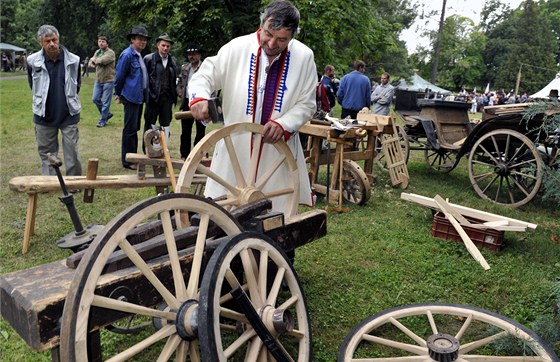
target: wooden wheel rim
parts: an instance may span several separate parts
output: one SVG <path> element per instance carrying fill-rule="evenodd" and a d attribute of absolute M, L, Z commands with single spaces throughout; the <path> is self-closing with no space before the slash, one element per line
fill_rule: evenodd
<path fill-rule="evenodd" d="M 500 334 L 507 334 L 525 342 L 526 344 L 536 356 L 542 357 L 536 361 L 558 361 L 557 357 L 550 346 L 532 331 L 517 322 L 492 312 L 470 306 L 435 303 L 431 304 L 416 304 L 388 309 L 372 316 L 363 321 L 348 334 L 339 349 L 338 362 L 349 362 L 354 360 L 354 355 L 360 343 L 382 344 L 386 346 L 391 342 L 374 336 L 374 330 L 386 326 L 393 329 L 397 329 L 410 336 L 410 343 L 404 344 L 395 344 L 393 351 L 398 352 L 405 351 L 411 353 L 405 357 L 407 361 L 431 361 L 424 338 L 416 334 L 414 330 L 408 329 L 406 324 L 401 324 L 403 318 L 414 316 L 425 317 L 426 328 L 433 333 L 446 333 L 433 319 L 438 315 L 447 315 L 464 319 L 462 327 L 455 336 L 460 340 L 467 332 L 472 323 L 481 322 L 496 328 L 501 332 L 491 332 L 495 336 Z M 474 355 L 469 353 L 481 346 L 474 343 L 466 343 L 460 347 L 458 360 L 470 360 L 469 357 L 479 356 L 476 351 Z M 400 354 L 393 357 L 368 358 L 368 361 L 380 360 L 387 361 L 402 361 L 404 357 Z M 488 334 L 484 334 L 478 342 L 482 345 L 486 345 L 492 342 L 492 338 L 487 340 Z M 503 357 L 484 356 L 486 361 L 501 361 Z M 525 356 L 516 356 L 521 360 Z M 417 356 L 416 360 L 413 356 Z"/>
<path fill-rule="evenodd" d="M 535 146 L 524 134 L 508 129 L 501 129 L 490 132 L 479 139 L 474 145 L 469 155 L 468 164 L 469 178 L 474 189 L 481 198 L 500 204 L 513 207 L 518 207 L 524 205 L 534 198 L 541 186 L 543 175 L 542 159 Z M 525 149 L 530 152 L 530 158 L 520 161 L 514 161 L 520 168 L 512 167 L 513 171 L 507 176 L 503 177 L 499 175 L 501 171 L 500 165 L 509 163 L 518 152 L 506 155 L 507 159 L 500 160 L 493 154 L 505 152 L 512 139 L 517 139 L 520 144 L 519 150 Z M 483 156 L 490 157 L 489 161 L 483 162 L 475 159 Z M 485 148 L 483 142 L 492 141 L 490 149 Z M 499 143 L 497 139 L 503 137 L 507 139 L 505 144 Z M 505 188 L 510 192 L 504 196 Z M 524 190 L 525 183 L 530 190 Z M 511 174 L 520 176 L 515 179 Z M 519 194 L 521 198 L 515 198 Z M 511 192 L 513 188 L 515 195 Z M 487 184 L 482 185 L 483 181 Z"/>
<path fill-rule="evenodd" d="M 246 133 L 252 133 L 256 138 L 256 143 L 261 142 L 264 127 L 258 124 L 250 123 L 236 123 L 215 130 L 209 133 L 194 147 L 185 161 L 180 173 L 177 185 L 180 192 L 189 193 L 195 172 L 202 173 L 215 180 L 217 175 L 210 173 L 208 168 L 201 164 L 202 160 L 219 141 L 224 141 L 235 134 Z M 225 199 L 216 200 L 221 205 L 239 206 L 248 202 L 248 200 L 255 201 L 255 197 L 262 195 L 254 191 L 262 191 L 262 187 L 257 187 L 264 177 L 259 176 L 259 178 L 251 177 L 255 172 L 257 162 L 253 159 L 259 155 L 253 151 L 251 158 L 251 168 L 245 175 L 236 162 L 232 162 L 232 167 L 244 180 L 238 180 L 236 185 L 229 184 L 223 185 L 229 192 Z M 286 190 L 276 190 L 288 196 L 289 209 L 285 214 L 286 219 L 296 215 L 299 202 L 299 176 L 297 164 L 288 145 L 282 140 L 273 145 L 279 154 L 278 162 L 282 158 L 281 164 L 287 167 L 289 186 Z M 275 191 L 261 193 L 266 197 L 272 197 Z M 228 152 L 231 161 L 233 151 L 229 148 Z M 248 193 L 253 197 L 245 198 Z M 251 192 L 247 192 L 247 188 L 251 188 Z"/>
<path fill-rule="evenodd" d="M 90 246 L 80 263 L 70 286 L 64 308 L 62 320 L 60 352 L 63 360 L 74 361 L 88 361 L 87 340 L 89 313 L 95 298 L 95 288 L 99 279 L 103 277 L 101 273 L 108 258 L 125 237 L 128 232 L 150 216 L 161 215 L 170 210 L 181 210 L 200 214 L 201 218 L 213 222 L 228 235 L 235 235 L 241 232 L 241 226 L 220 206 L 203 198 L 194 195 L 178 194 L 165 194 L 138 203 L 128 208 L 108 223 Z M 196 340 L 193 344 L 184 346 L 180 353 L 186 355 L 198 348 Z M 191 289 L 191 294 L 198 294 L 198 279 L 194 285 L 185 285 L 186 290 Z M 179 298 L 174 293 L 179 305 L 192 297 Z M 168 341 L 176 335 L 173 331 L 168 331 Z M 207 231 L 201 225 L 199 235 Z M 204 244 L 205 240 L 197 240 L 197 245 Z M 169 264 L 173 265 L 179 265 L 170 258 Z M 116 358 L 114 360 L 125 360 L 130 357 Z M 175 280 L 175 290 L 180 289 Z M 174 272 L 174 279 L 177 277 Z"/>
<path fill-rule="evenodd" d="M 228 302 L 227 293 L 231 288 L 228 281 L 231 276 L 231 265 L 241 262 L 243 266 L 243 276 L 250 281 L 243 285 L 255 309 L 263 311 L 268 307 L 290 309 L 294 318 L 294 332 L 279 335 L 275 333 L 275 339 L 285 348 L 288 344 L 298 350 L 289 355 L 296 361 L 312 361 L 311 328 L 304 294 L 294 269 L 286 255 L 274 242 L 263 235 L 252 232 L 245 232 L 220 245 L 212 256 L 202 282 L 201 291 L 200 325 L 210 326 L 200 332 L 200 337 L 204 360 L 213 361 L 227 361 L 235 351 L 243 353 L 246 361 L 271 361 L 259 338 L 251 327 L 237 320 L 237 324 L 244 324 L 243 332 L 234 342 L 224 345 L 223 339 L 230 337 L 233 333 L 230 326 L 234 324 L 237 317 L 223 304 Z M 270 264 L 276 267 L 274 282 L 267 280 L 268 271 L 272 270 Z M 222 323 L 215 323 L 218 319 Z"/>

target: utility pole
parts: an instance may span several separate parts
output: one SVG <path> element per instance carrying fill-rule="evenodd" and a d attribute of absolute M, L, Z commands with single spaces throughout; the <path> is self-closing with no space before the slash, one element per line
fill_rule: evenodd
<path fill-rule="evenodd" d="M 440 20 L 439 24 L 438 33 L 436 40 L 435 48 L 433 57 L 432 68 L 431 83 L 435 84 L 437 76 L 438 63 L 439 61 L 440 45 L 443 32 L 444 21 L 445 17 L 445 12 L 446 4 L 447 0 L 443 0 L 443 4 L 441 12 Z"/>

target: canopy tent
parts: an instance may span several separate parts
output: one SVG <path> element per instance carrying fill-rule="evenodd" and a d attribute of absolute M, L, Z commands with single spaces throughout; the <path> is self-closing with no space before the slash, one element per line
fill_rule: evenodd
<path fill-rule="evenodd" d="M 551 92 L 551 90 L 556 90 L 556 94 L 557 98 L 560 90 L 560 73 L 558 73 L 555 79 L 552 80 L 549 84 L 539 91 L 537 93 L 530 95 L 530 98 L 548 98 Z"/>
<path fill-rule="evenodd" d="M 4 53 L 8 54 L 8 58 L 10 59 L 11 65 L 15 67 L 16 65 L 16 53 L 20 53 L 22 54 L 26 53 L 26 49 L 24 49 L 14 45 L 6 43 L 0 43 L 0 51 Z"/>
<path fill-rule="evenodd" d="M 433 93 L 439 93 L 443 95 L 447 95 L 452 93 L 451 91 L 441 88 L 431 83 L 424 79 L 416 73 L 411 77 L 409 82 L 401 78 L 395 87 L 398 89 L 409 90 L 423 92 L 428 89 Z"/>

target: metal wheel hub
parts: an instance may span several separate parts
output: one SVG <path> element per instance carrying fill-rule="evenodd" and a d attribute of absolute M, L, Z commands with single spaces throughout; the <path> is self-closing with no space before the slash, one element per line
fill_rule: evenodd
<path fill-rule="evenodd" d="M 501 162 L 497 164 L 495 168 L 495 173 L 499 175 L 500 176 L 508 176 L 510 173 L 509 168 L 506 163 Z"/>
<path fill-rule="evenodd" d="M 260 313 L 259 313 L 263 322 L 267 328 L 271 333 L 281 334 L 291 332 L 293 331 L 294 323 L 294 319 L 292 313 L 288 310 L 280 309 L 276 309 L 269 305 L 267 305 L 261 309 Z"/>
<path fill-rule="evenodd" d="M 430 357 L 436 361 L 441 362 L 451 362 L 456 360 L 458 356 L 459 347 L 460 347 L 458 340 L 454 337 L 450 335 L 442 333 L 438 333 L 430 336 L 426 341 Z"/>
<path fill-rule="evenodd" d="M 188 341 L 192 341 L 198 337 L 198 310 L 199 308 L 198 301 L 194 300 L 187 300 L 178 309 L 175 323 L 176 323 L 177 334 L 184 340 Z"/>

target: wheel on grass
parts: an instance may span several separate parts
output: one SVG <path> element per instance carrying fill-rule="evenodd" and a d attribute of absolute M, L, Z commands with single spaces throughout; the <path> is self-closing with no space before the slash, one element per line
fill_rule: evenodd
<path fill-rule="evenodd" d="M 338 362 L 363 361 L 470 361 L 486 361 L 490 362 L 509 361 L 559 361 L 552 348 L 532 331 L 515 321 L 488 311 L 464 305 L 436 304 L 414 304 L 386 310 L 367 318 L 351 331 L 344 340 L 339 350 Z"/>
<path fill-rule="evenodd" d="M 410 146 L 409 139 L 404 129 L 401 125 L 397 125 L 396 127 L 402 152 L 403 157 L 406 163 L 408 163 L 410 152 Z M 381 142 L 381 135 L 379 135 L 376 140 L 376 152 L 375 161 L 379 168 L 384 171 L 388 171 L 387 163 Z"/>
<path fill-rule="evenodd" d="M 140 354 L 148 360 L 167 360 L 173 356 L 182 361 L 189 357 L 191 361 L 201 360 L 196 332 L 197 322 L 190 318 L 198 307 L 199 280 L 202 276 L 205 250 L 211 247 L 215 248 L 218 242 L 212 236 L 240 234 L 242 227 L 224 209 L 215 203 L 194 195 L 180 194 L 165 194 L 138 203 L 128 208 L 106 225 L 87 250 L 77 269 L 69 289 L 62 316 L 60 353 L 63 361 L 88 361 L 88 332 L 133 316 L 136 323 L 150 322 L 153 327 L 147 328 L 137 335 L 127 335 L 124 340 L 112 347 L 112 356 L 103 356 L 103 360 L 112 357 L 111 361 L 124 361 Z M 149 241 L 160 240 L 163 246 L 161 256 L 153 258 L 144 257 L 130 244 L 129 236 L 154 224 L 159 224 L 160 228 L 149 228 Z M 114 251 L 124 254 L 129 267 L 103 274 Z M 111 283 L 125 284 L 130 280 L 128 292 L 115 292 L 118 288 L 111 287 Z M 190 235 L 189 243 L 184 249 L 178 250 L 177 245 L 183 242 L 185 235 Z M 198 215 L 197 226 L 191 226 L 188 215 Z M 106 344 L 102 338 L 101 345 Z"/>
<path fill-rule="evenodd" d="M 479 139 L 474 145 L 469 155 L 468 164 L 469 178 L 477 194 L 482 198 L 496 203 L 514 207 L 522 206 L 532 200 L 538 192 L 542 182 L 543 174 L 542 159 L 534 143 L 523 134 L 509 129 L 501 129 L 490 132 Z"/>
<path fill-rule="evenodd" d="M 439 172 L 446 173 L 451 171 L 454 167 L 456 160 L 456 153 L 452 151 L 440 148 L 438 150 L 434 149 L 424 149 L 424 156 L 426 164 L 432 169 Z"/>
<path fill-rule="evenodd" d="M 371 195 L 371 186 L 367 176 L 363 170 L 355 161 L 349 160 L 344 160 L 343 163 L 342 186 L 342 194 L 344 199 L 349 202 L 360 206 L 366 204 Z"/>
<path fill-rule="evenodd" d="M 207 327 L 200 330 L 200 338 L 204 361 L 273 361 L 277 360 L 312 361 L 311 328 L 304 294 L 294 270 L 285 253 L 272 241 L 263 235 L 252 232 L 244 232 L 221 244 L 210 260 L 201 285 L 199 319 L 200 325 Z M 272 350 L 287 354 L 287 358 L 274 357 L 259 336 L 262 331 L 259 327 L 268 332 L 267 345 L 274 341 Z M 241 291 L 248 297 L 248 304 L 254 314 L 245 312 L 237 300 Z"/>
<path fill-rule="evenodd" d="M 272 145 L 263 143 L 263 126 L 251 123 L 236 123 L 210 132 L 194 147 L 185 161 L 178 179 L 177 186 L 180 192 L 189 193 L 194 178 L 195 172 L 207 176 L 206 188 L 211 183 L 222 191 L 222 195 L 215 197 L 217 203 L 229 210 L 263 198 L 271 199 L 273 203 L 280 202 L 285 205 L 284 209 L 286 218 L 296 215 L 299 202 L 299 176 L 297 164 L 288 145 L 283 140 Z M 219 148 L 222 157 L 221 161 L 232 166 L 227 175 L 218 175 L 201 163 L 207 154 L 212 154 L 215 148 Z M 271 178 L 281 178 L 287 182 L 287 187 L 279 189 L 270 183 Z M 264 165 L 261 159 L 261 148 L 267 148 L 268 159 Z"/>

